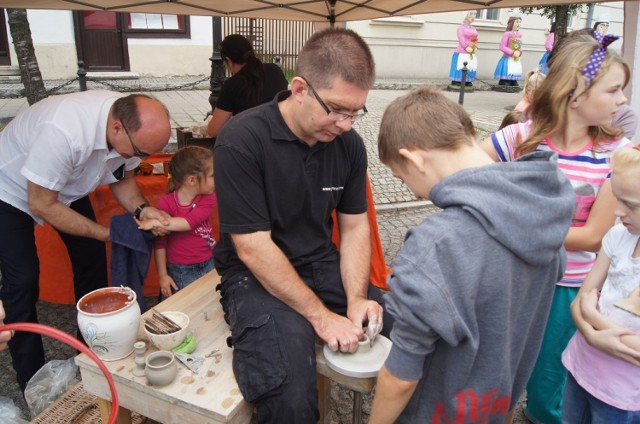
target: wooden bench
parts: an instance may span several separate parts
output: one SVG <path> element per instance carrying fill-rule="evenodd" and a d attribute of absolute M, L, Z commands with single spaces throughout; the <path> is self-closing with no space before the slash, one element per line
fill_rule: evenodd
<path fill-rule="evenodd" d="M 241 396 L 232 368 L 232 350 L 225 344 L 230 332 L 220 302 L 220 294 L 214 289 L 221 279 L 215 270 L 153 307 L 157 311 L 182 311 L 190 317 L 189 331 L 195 335 L 198 341 L 197 350 L 192 354 L 206 358 L 202 369 L 197 376 L 183 366 L 179 366 L 179 373 L 175 380 L 167 386 L 158 388 L 148 384 L 145 377 L 135 377 L 132 372 L 136 366 L 133 353 L 122 360 L 105 362 L 114 379 L 121 408 L 118 418 L 118 424 L 131 424 L 131 410 L 161 423 L 246 423 L 250 421 L 253 409 Z M 360 423 L 362 393 L 370 393 L 377 379 L 348 377 L 334 371 L 327 365 L 321 348 L 317 348 L 317 361 L 319 400 L 321 423 L 326 422 L 330 411 L 330 380 L 334 381 L 349 389 L 354 391 L 354 423 Z M 106 380 L 97 366 L 88 356 L 81 354 L 76 357 L 76 363 L 79 367 L 85 390 L 98 397 L 103 423 L 107 422 L 111 406 L 109 389 Z M 137 339 L 147 341 L 147 355 L 156 350 L 146 338 L 142 319 Z M 143 319 L 151 314 L 151 310 L 143 314 Z"/>

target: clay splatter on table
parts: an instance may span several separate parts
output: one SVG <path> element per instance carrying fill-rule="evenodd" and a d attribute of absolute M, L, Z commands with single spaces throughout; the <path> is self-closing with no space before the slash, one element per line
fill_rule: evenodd
<path fill-rule="evenodd" d="M 181 379 L 180 382 L 184 384 L 191 384 L 196 380 L 191 376 L 186 376 Z"/>

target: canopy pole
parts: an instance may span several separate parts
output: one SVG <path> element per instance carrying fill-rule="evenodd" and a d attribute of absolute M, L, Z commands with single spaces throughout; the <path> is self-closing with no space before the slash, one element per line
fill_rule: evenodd
<path fill-rule="evenodd" d="M 336 0 L 330 0 L 329 3 L 329 16 L 330 28 L 334 30 L 336 17 L 335 13 L 335 10 Z"/>

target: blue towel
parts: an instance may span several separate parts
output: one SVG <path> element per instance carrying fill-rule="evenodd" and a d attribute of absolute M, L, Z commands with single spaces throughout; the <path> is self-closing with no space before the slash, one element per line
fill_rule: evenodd
<path fill-rule="evenodd" d="M 111 271 L 111 286 L 118 286 L 122 285 L 131 287 L 136 293 L 141 312 L 145 312 L 147 308 L 143 294 L 142 287 L 150 262 L 154 236 L 150 231 L 140 231 L 131 213 L 112 216 L 110 223 L 111 261 L 110 267 Z"/>

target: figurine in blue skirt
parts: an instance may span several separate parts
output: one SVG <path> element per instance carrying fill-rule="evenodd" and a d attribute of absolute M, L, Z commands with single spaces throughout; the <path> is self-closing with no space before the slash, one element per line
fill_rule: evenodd
<path fill-rule="evenodd" d="M 542 57 L 539 63 L 539 67 L 541 72 L 545 74 L 548 72 L 548 68 L 546 64 L 551 51 L 555 43 L 555 34 L 556 26 L 555 22 L 552 22 L 551 27 L 545 41 L 545 52 Z"/>
<path fill-rule="evenodd" d="M 465 16 L 463 23 L 457 29 L 458 46 L 453 54 L 451 62 L 449 77 L 453 85 L 460 85 L 462 78 L 462 69 L 466 61 L 467 72 L 465 81 L 467 86 L 472 86 L 473 81 L 475 81 L 478 64 L 476 50 L 477 52 L 478 34 L 476 29 L 473 25 L 476 15 L 476 11 L 469 11 Z"/>
<path fill-rule="evenodd" d="M 509 16 L 507 27 L 501 39 L 500 45 L 500 49 L 503 53 L 503 57 L 499 61 L 494 72 L 494 78 L 499 80 L 499 85 L 517 86 L 519 80 L 522 80 L 522 64 L 520 59 L 522 54 L 522 35 L 520 31 L 521 15 L 517 12 L 512 12 Z"/>

